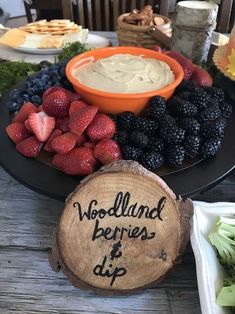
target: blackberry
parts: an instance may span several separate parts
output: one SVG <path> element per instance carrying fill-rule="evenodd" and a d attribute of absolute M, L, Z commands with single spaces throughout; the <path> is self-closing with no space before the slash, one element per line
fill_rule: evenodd
<path fill-rule="evenodd" d="M 190 97 L 191 102 L 200 110 L 202 110 L 206 108 L 208 104 L 208 100 L 210 97 L 202 88 L 201 90 L 197 90 L 193 92 L 192 93 Z"/>
<path fill-rule="evenodd" d="M 184 91 L 191 91 L 198 87 L 196 83 L 194 81 L 188 80 L 183 80 L 177 88 L 176 92 L 177 90 L 177 92 Z"/>
<path fill-rule="evenodd" d="M 128 134 L 124 131 L 118 131 L 114 134 L 113 138 L 118 144 L 122 146 L 127 144 L 128 142 Z"/>
<path fill-rule="evenodd" d="M 151 152 L 162 152 L 164 148 L 164 143 L 162 139 L 158 138 L 151 138 L 149 141 L 148 147 L 148 151 Z"/>
<path fill-rule="evenodd" d="M 193 158 L 197 156 L 199 150 L 200 142 L 200 138 L 198 136 L 192 135 L 190 135 L 186 137 L 183 144 L 184 144 L 185 152 L 185 156 L 191 158 Z"/>
<path fill-rule="evenodd" d="M 146 168 L 151 171 L 153 171 L 162 166 L 164 162 L 164 158 L 160 153 L 156 152 L 157 153 L 144 153 L 141 158 L 140 163 Z"/>
<path fill-rule="evenodd" d="M 158 128 L 158 124 L 155 120 L 149 119 L 145 117 L 137 117 L 133 125 L 133 129 L 145 133 L 147 135 L 151 135 L 155 133 Z"/>
<path fill-rule="evenodd" d="M 219 104 L 219 107 L 221 111 L 222 117 L 226 118 L 227 119 L 229 118 L 232 112 L 232 107 L 229 103 L 225 102 L 223 102 Z"/>
<path fill-rule="evenodd" d="M 128 131 L 132 130 L 133 124 L 135 120 L 135 115 L 134 113 L 129 111 L 124 111 L 126 112 L 123 112 L 117 116 L 118 129 L 123 131 Z"/>
<path fill-rule="evenodd" d="M 225 126 L 222 120 L 218 119 L 214 121 L 209 121 L 201 124 L 201 134 L 204 138 L 208 139 L 213 138 L 222 138 L 224 135 Z"/>
<path fill-rule="evenodd" d="M 177 144 L 181 143 L 184 139 L 185 135 L 185 130 L 182 129 L 178 127 L 173 127 L 168 129 L 168 132 L 165 133 L 163 138 L 167 144 Z"/>
<path fill-rule="evenodd" d="M 179 100 L 181 101 L 178 101 L 173 109 L 173 113 L 181 117 L 193 117 L 197 115 L 198 111 L 197 107 L 195 105 L 188 101 L 184 100 Z"/>
<path fill-rule="evenodd" d="M 151 118 L 155 118 L 153 119 L 159 120 L 162 116 L 166 114 L 166 103 L 164 98 L 160 96 L 155 96 L 153 97 L 152 97 L 148 105 L 148 106 L 147 110 L 150 117 Z"/>
<path fill-rule="evenodd" d="M 176 121 L 174 117 L 168 114 L 167 114 L 163 116 L 159 122 L 160 126 L 161 127 L 165 127 L 165 126 L 169 127 L 176 126 Z"/>
<path fill-rule="evenodd" d="M 179 120 L 179 126 L 185 130 L 186 132 L 186 134 L 195 135 L 199 134 L 200 130 L 200 125 L 196 119 L 194 118 L 184 118 Z"/>
<path fill-rule="evenodd" d="M 208 158 L 214 156 L 220 148 L 221 146 L 221 139 L 211 139 L 203 143 L 201 149 L 201 153 L 203 158 Z"/>
<path fill-rule="evenodd" d="M 185 155 L 185 150 L 183 146 L 179 145 L 172 145 L 167 148 L 165 156 L 168 164 L 172 166 L 174 166 L 181 165 L 184 159 Z"/>
<path fill-rule="evenodd" d="M 130 160 L 139 161 L 141 156 L 143 152 L 142 149 L 135 147 L 127 145 L 126 145 L 122 147 L 121 147 L 123 159 L 128 160 Z"/>
<path fill-rule="evenodd" d="M 130 142 L 133 146 L 141 148 L 145 148 L 148 144 L 149 140 L 148 141 L 148 137 L 145 133 L 138 131 L 133 131 L 130 135 L 129 140 L 130 138 Z"/>
<path fill-rule="evenodd" d="M 212 121 L 215 120 L 221 116 L 221 110 L 219 108 L 218 104 L 216 104 L 214 105 L 203 110 L 202 110 L 198 116 L 199 121 L 202 122 Z"/>
<path fill-rule="evenodd" d="M 219 102 L 223 102 L 224 100 L 225 95 L 223 90 L 221 88 L 213 87 L 204 87 L 205 91 L 213 97 L 217 99 Z"/>
<path fill-rule="evenodd" d="M 180 92 L 176 95 L 182 99 L 189 100 L 191 95 L 191 92 L 189 91 L 184 91 Z"/>

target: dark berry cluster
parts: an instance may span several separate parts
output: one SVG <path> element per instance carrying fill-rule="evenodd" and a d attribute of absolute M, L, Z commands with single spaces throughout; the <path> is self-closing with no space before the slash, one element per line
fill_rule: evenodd
<path fill-rule="evenodd" d="M 52 86 L 59 86 L 63 87 L 67 89 L 72 89 L 72 85 L 68 80 L 65 73 L 65 68 L 67 64 L 67 61 L 60 61 L 56 63 L 51 65 L 48 61 L 42 61 L 39 65 L 40 70 L 36 73 L 26 79 L 24 86 L 20 89 L 14 89 L 10 92 L 9 97 L 9 101 L 7 105 L 10 112 L 17 112 L 20 108 L 25 102 L 31 102 L 37 106 L 41 105 L 42 101 L 42 95 L 45 90 Z"/>
<path fill-rule="evenodd" d="M 155 170 L 160 167 L 165 163 L 171 166 L 178 166 L 182 164 L 185 159 L 194 158 L 198 156 L 205 158 L 215 156 L 221 145 L 228 119 L 233 111 L 231 105 L 226 102 L 224 93 L 221 89 L 214 87 L 201 87 L 190 81 L 183 81 L 177 89 L 174 95 L 167 102 L 160 96 L 154 96 L 150 101 L 146 109 L 141 116 L 136 117 L 132 112 L 124 112 L 118 115 L 112 117 L 115 122 L 117 127 L 117 131 L 114 138 L 120 145 L 124 159 L 137 161 L 150 170 Z"/>

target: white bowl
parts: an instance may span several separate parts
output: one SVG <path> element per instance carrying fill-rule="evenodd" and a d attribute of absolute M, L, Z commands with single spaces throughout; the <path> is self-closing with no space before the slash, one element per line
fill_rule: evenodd
<path fill-rule="evenodd" d="M 231 313 L 227 307 L 221 307 L 216 304 L 216 296 L 223 285 L 223 280 L 225 276 L 225 273 L 217 258 L 215 250 L 209 241 L 208 236 L 220 216 L 231 215 L 235 213 L 235 203 L 207 203 L 194 201 L 194 207 L 193 226 L 191 232 L 191 244 L 194 252 L 196 263 L 197 278 L 199 293 L 202 314 L 224 314 Z"/>

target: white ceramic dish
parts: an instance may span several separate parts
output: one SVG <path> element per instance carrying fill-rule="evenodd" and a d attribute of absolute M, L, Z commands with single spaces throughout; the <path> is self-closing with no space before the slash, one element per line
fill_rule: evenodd
<path fill-rule="evenodd" d="M 227 216 L 235 213 L 235 203 L 210 203 L 198 202 L 194 201 L 194 210 L 193 225 L 191 233 L 191 244 L 194 252 L 196 263 L 197 277 L 200 301 L 202 314 L 225 314 L 230 313 L 229 309 L 225 307 L 221 307 L 216 304 L 216 296 L 223 284 L 223 279 L 225 275 L 223 268 L 219 263 L 214 249 L 208 240 L 208 236 L 213 227 L 220 216 Z"/>
<path fill-rule="evenodd" d="M 108 39 L 104 37 L 92 34 L 88 34 L 88 36 L 87 40 L 85 44 L 88 49 L 101 48 L 107 47 L 110 46 L 110 43 Z M 35 54 L 57 54 L 61 52 L 62 50 L 62 48 L 45 48 L 43 49 L 37 48 L 17 47 L 13 49 L 23 52 Z"/>

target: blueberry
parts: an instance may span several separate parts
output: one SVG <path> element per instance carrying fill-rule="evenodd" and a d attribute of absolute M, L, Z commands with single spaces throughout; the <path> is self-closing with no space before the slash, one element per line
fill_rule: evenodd
<path fill-rule="evenodd" d="M 41 69 L 45 69 L 49 67 L 50 65 L 51 67 L 51 63 L 46 60 L 44 60 L 39 63 L 39 68 Z"/>
<path fill-rule="evenodd" d="M 35 92 L 34 88 L 30 87 L 29 89 L 28 87 L 26 91 L 29 96 L 29 97 L 34 95 L 35 93 Z"/>
<path fill-rule="evenodd" d="M 57 70 L 52 70 L 48 73 L 50 74 L 50 78 L 51 76 L 52 78 L 58 76 L 59 75 L 59 71 Z"/>
<path fill-rule="evenodd" d="M 41 76 L 41 81 L 44 82 L 48 82 L 50 80 L 50 76 L 46 74 Z"/>
<path fill-rule="evenodd" d="M 54 86 L 63 87 L 63 85 L 59 82 L 57 81 L 54 85 Z"/>
<path fill-rule="evenodd" d="M 50 72 L 52 70 L 57 70 L 58 71 L 60 67 L 58 64 L 54 64 L 49 68 Z"/>
<path fill-rule="evenodd" d="M 42 101 L 41 97 L 37 95 L 35 95 L 31 97 L 31 101 L 34 105 L 39 106 L 37 105 L 41 105 Z"/>
<path fill-rule="evenodd" d="M 21 97 L 22 97 L 23 101 L 26 102 L 30 100 L 28 99 L 30 99 L 28 94 L 27 93 L 23 93 Z"/>
<path fill-rule="evenodd" d="M 52 86 L 51 82 L 48 82 L 47 85 L 46 85 L 44 90 L 47 90 L 48 89 Z"/>
<path fill-rule="evenodd" d="M 9 94 L 10 99 L 14 101 L 14 100 L 18 100 L 16 99 L 21 95 L 21 91 L 18 89 L 13 89 Z"/>
<path fill-rule="evenodd" d="M 24 101 L 22 97 L 18 97 L 16 101 L 18 104 L 22 105 Z"/>
<path fill-rule="evenodd" d="M 7 103 L 7 107 L 10 112 L 13 112 L 18 111 L 21 106 L 21 105 L 16 102 L 12 101 L 14 102 L 10 101 L 8 101 Z"/>
<path fill-rule="evenodd" d="M 64 60 L 57 62 L 57 65 L 60 67 L 65 67 L 67 65 L 68 61 Z"/>
<path fill-rule="evenodd" d="M 45 75 L 48 75 L 48 69 L 42 69 L 39 71 L 40 77 L 41 77 Z"/>
<path fill-rule="evenodd" d="M 65 77 L 66 76 L 65 71 L 65 67 L 61 67 L 59 73 L 62 77 Z"/>
<path fill-rule="evenodd" d="M 37 85 L 33 85 L 32 90 L 33 88 L 33 95 L 38 94 L 39 93 L 39 89 Z"/>
<path fill-rule="evenodd" d="M 58 81 L 57 77 L 53 77 L 51 80 L 52 84 L 55 85 Z"/>
<path fill-rule="evenodd" d="M 38 78 L 34 78 L 36 79 L 32 79 L 34 80 L 32 81 L 34 85 L 38 85 L 40 83 L 40 79 Z"/>

